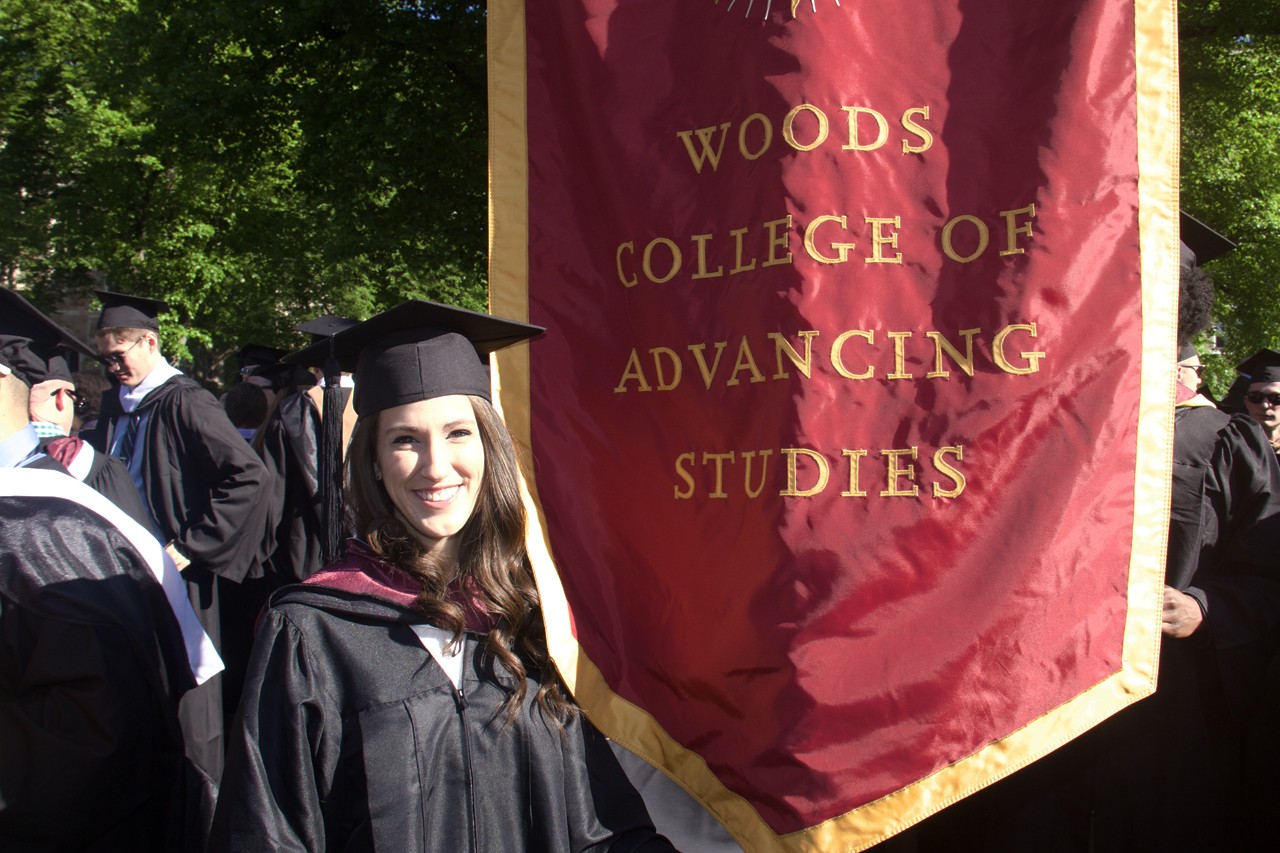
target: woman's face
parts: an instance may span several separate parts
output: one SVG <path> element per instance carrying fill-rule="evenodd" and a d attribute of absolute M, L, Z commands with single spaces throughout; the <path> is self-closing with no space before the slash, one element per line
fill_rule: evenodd
<path fill-rule="evenodd" d="M 1263 426 L 1265 431 L 1270 435 L 1274 434 L 1280 427 L 1280 406 L 1271 401 L 1280 399 L 1280 382 L 1270 382 L 1266 383 L 1251 383 L 1245 396 L 1245 405 L 1250 415 Z M 1254 401 L 1255 396 L 1259 402 Z"/>
<path fill-rule="evenodd" d="M 467 523 L 474 509 L 484 473 L 485 456 L 474 412 L 468 398 L 459 394 L 419 401 L 379 412 L 376 460 L 384 488 L 402 520 L 429 550 L 456 557 L 458 542 L 455 537 Z"/>

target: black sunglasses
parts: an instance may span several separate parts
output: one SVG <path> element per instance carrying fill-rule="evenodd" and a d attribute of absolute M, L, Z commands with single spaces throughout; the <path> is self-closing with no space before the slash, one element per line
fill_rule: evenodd
<path fill-rule="evenodd" d="M 116 368 L 123 367 L 126 355 L 144 339 L 139 337 L 134 343 L 119 353 L 105 354 L 98 356 L 98 360 L 109 367 Z"/>
<path fill-rule="evenodd" d="M 1266 403 L 1274 407 L 1280 407 L 1280 393 L 1266 393 L 1258 391 L 1250 391 L 1245 393 L 1245 397 L 1251 404 L 1260 405 Z"/>

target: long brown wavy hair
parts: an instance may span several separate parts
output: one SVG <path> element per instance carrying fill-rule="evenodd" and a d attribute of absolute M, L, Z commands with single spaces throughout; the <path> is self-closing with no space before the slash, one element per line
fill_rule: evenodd
<path fill-rule="evenodd" d="M 423 585 L 415 604 L 437 626 L 453 632 L 453 643 L 460 643 L 465 626 L 463 607 L 448 594 L 451 584 L 460 585 L 494 619 L 494 626 L 486 635 L 485 648 L 514 678 L 504 709 L 508 725 L 513 721 L 527 694 L 526 675 L 540 682 L 535 701 L 558 727 L 577 712 L 548 655 L 539 597 L 525 547 L 526 517 L 519 489 L 519 467 L 510 434 L 493 406 L 481 397 L 469 396 L 485 457 L 484 472 L 472 515 L 461 531 L 457 565 L 429 554 L 400 518 L 376 474 L 378 413 L 363 417 L 356 424 L 346 459 L 347 498 L 354 528 L 376 554 L 418 578 Z"/>

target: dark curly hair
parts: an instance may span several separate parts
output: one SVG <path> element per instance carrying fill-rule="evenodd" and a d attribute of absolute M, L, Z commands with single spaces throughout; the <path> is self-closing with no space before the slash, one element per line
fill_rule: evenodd
<path fill-rule="evenodd" d="M 1211 325 L 1214 300 L 1214 282 L 1210 274 L 1201 267 L 1191 267 L 1183 266 L 1180 272 L 1180 289 L 1178 319 L 1178 343 L 1180 347 L 1190 344 L 1196 336 Z"/>
<path fill-rule="evenodd" d="M 459 534 L 461 544 L 457 565 L 427 554 L 421 543 L 405 527 L 375 472 L 378 414 L 362 417 L 355 426 L 346 460 L 347 499 L 355 528 L 375 553 L 418 578 L 423 584 L 415 605 L 437 626 L 453 632 L 454 642 L 460 642 L 466 624 L 463 609 L 449 594 L 451 585 L 461 583 L 495 621 L 485 638 L 485 650 L 515 677 L 504 710 L 510 724 L 527 695 L 526 676 L 539 682 L 535 701 L 554 724 L 561 726 L 577 712 L 548 655 L 539 596 L 525 547 L 526 517 L 519 488 L 519 468 L 510 434 L 491 403 L 477 396 L 469 396 L 485 455 L 484 473 L 472 515 Z"/>

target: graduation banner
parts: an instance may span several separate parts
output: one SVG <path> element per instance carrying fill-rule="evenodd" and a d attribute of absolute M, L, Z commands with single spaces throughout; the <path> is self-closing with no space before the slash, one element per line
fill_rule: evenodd
<path fill-rule="evenodd" d="M 497 357 L 501 407 L 530 461 L 531 544 L 554 659 L 593 723 L 683 785 L 749 850 L 860 850 L 1033 761 L 1154 689 L 1170 474 L 1177 267 L 1177 102 L 1174 3 L 1137 0 L 863 2 L 859 0 L 490 0 L 491 309 L 548 327 L 546 335 Z"/>

